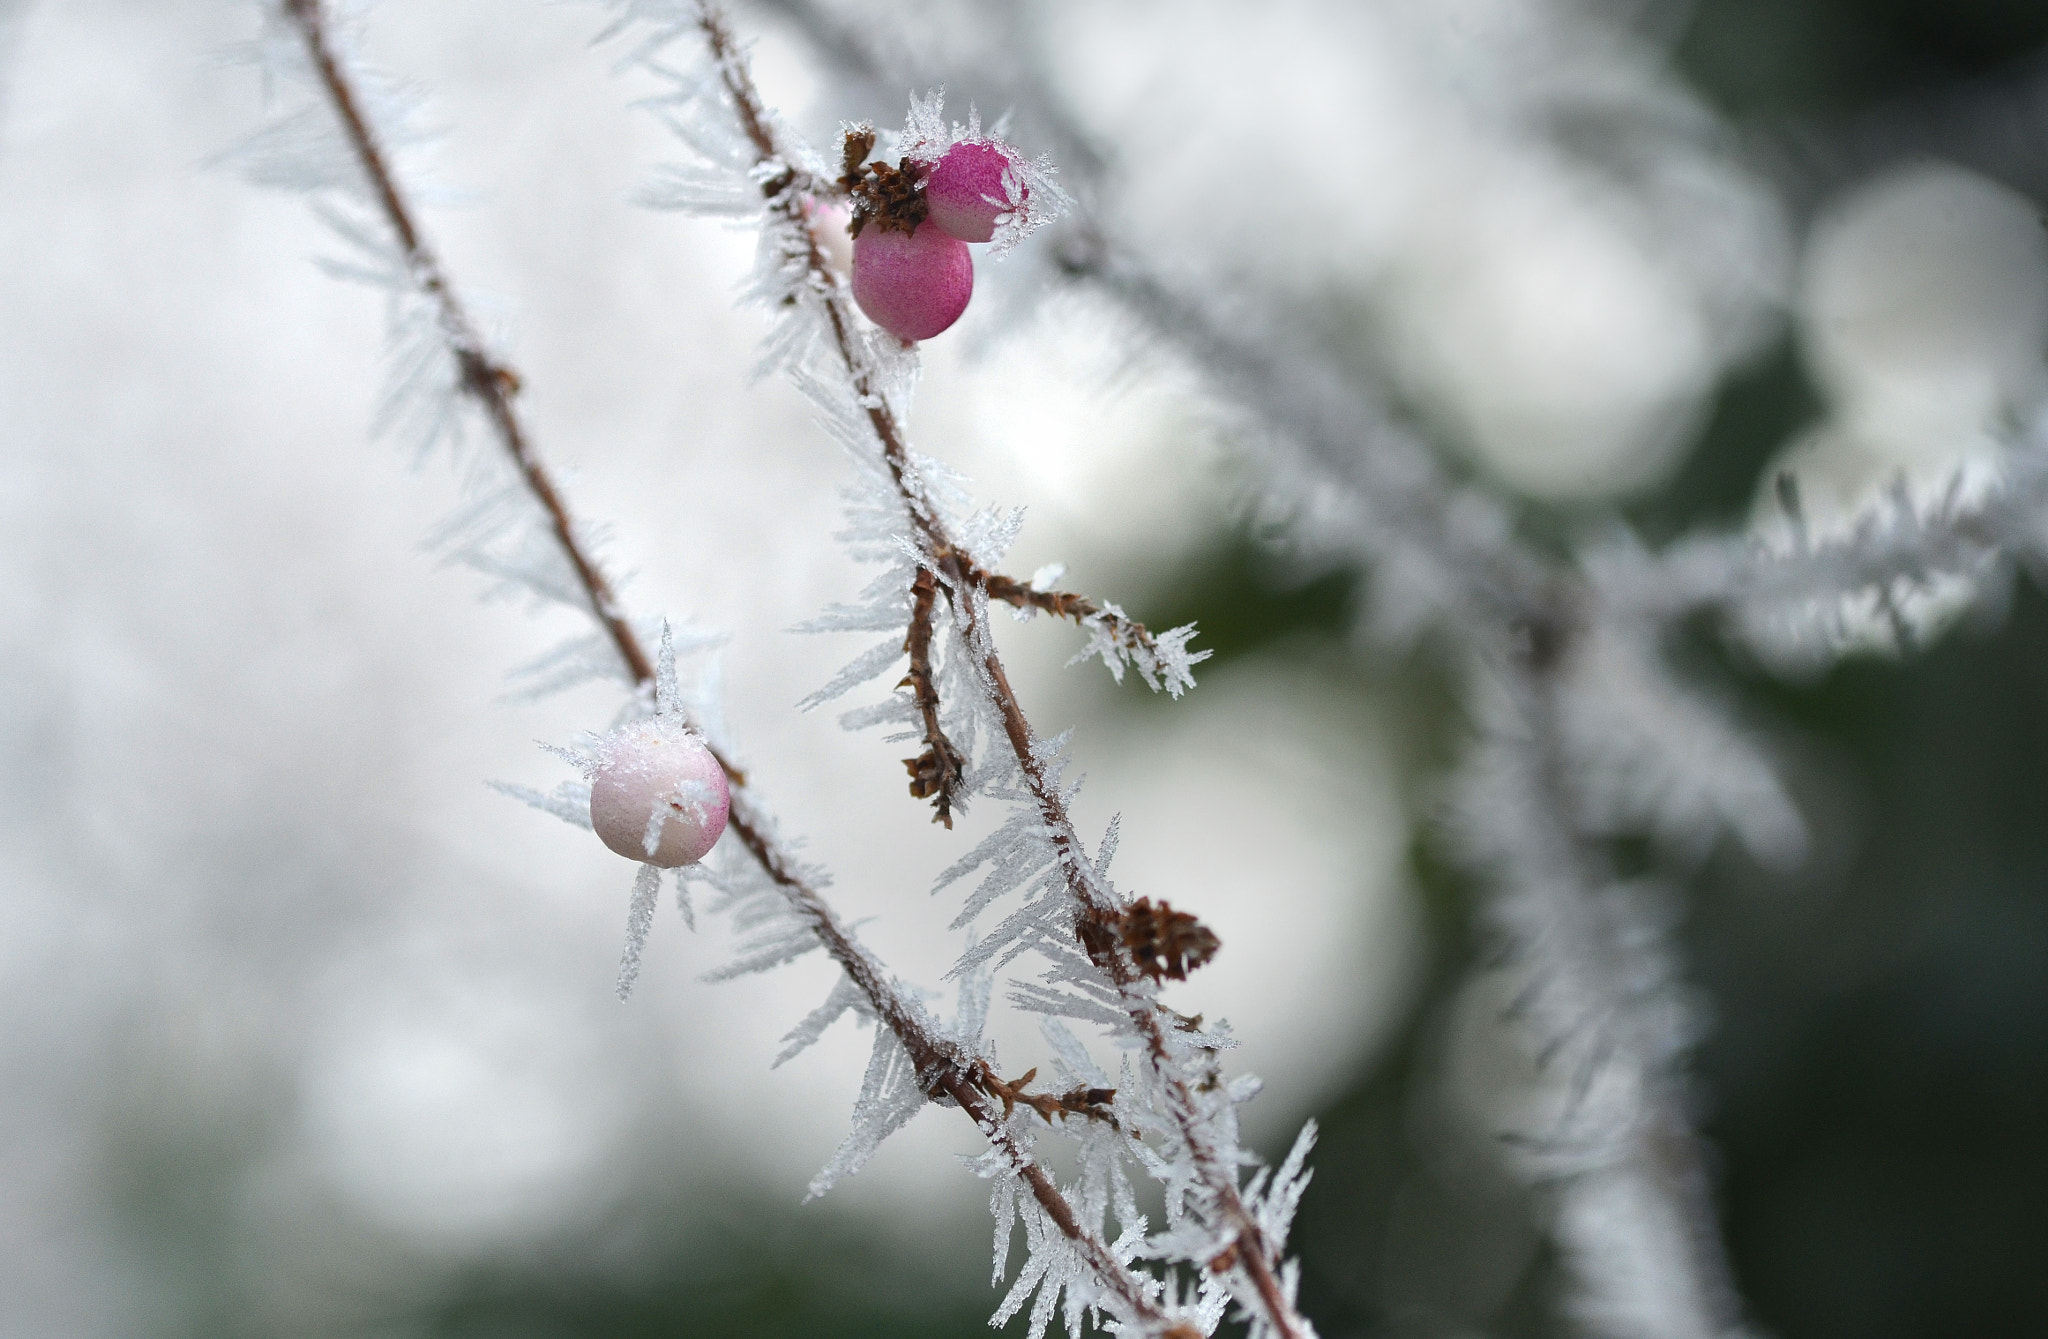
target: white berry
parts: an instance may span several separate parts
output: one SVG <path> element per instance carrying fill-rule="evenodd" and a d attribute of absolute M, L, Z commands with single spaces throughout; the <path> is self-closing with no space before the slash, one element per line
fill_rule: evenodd
<path fill-rule="evenodd" d="M 724 771 L 707 746 L 677 718 L 659 716 L 632 722 L 613 731 L 598 744 L 591 780 L 591 817 L 594 830 L 611 850 L 638 861 L 668 869 L 697 862 L 710 850 L 726 827 L 731 797 Z"/>

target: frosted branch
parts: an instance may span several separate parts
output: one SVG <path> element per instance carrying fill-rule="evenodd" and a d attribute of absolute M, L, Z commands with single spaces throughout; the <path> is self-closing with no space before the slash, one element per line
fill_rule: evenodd
<path fill-rule="evenodd" d="M 1466 861 L 1486 872 L 1493 890 L 1487 918 L 1503 941 L 1511 996 L 1495 1015 L 1495 1025 L 1519 1035 L 1534 1076 L 1502 1106 L 1519 1121 L 1494 1130 L 1513 1169 L 1532 1185 L 1550 1187 L 1552 1229 L 1579 1284 L 1575 1311 L 1602 1335 L 1714 1335 L 1734 1325 L 1741 1309 L 1720 1243 L 1698 1142 L 1683 1114 L 1682 1061 L 1696 1034 L 1662 943 L 1662 927 L 1643 913 L 1644 890 L 1619 885 L 1589 837 L 1555 665 L 1523 655 L 1499 659 L 1480 730 L 1460 775 L 1450 827 Z"/>
<path fill-rule="evenodd" d="M 935 821 L 952 828 L 952 807 L 959 800 L 966 758 L 945 733 L 939 719 L 941 703 L 932 672 L 931 648 L 938 581 L 930 568 L 919 567 L 912 589 L 912 614 L 904 648 L 909 658 L 909 671 L 899 686 L 909 688 L 923 723 L 924 752 L 904 762 L 911 776 L 910 791 L 913 798 L 932 798 Z"/>
<path fill-rule="evenodd" d="M 873 461 L 897 499 L 920 565 L 932 570 L 947 595 L 970 670 L 1009 745 L 1027 796 L 1055 853 L 1058 874 L 1072 899 L 1071 923 L 1115 921 L 1121 901 L 1094 873 L 1055 779 L 1055 751 L 1042 746 L 1025 718 L 987 629 L 988 574 L 969 556 L 975 549 L 953 530 L 942 501 L 950 484 L 932 477 L 909 449 L 895 403 L 906 376 L 899 354 L 863 325 L 827 264 L 806 219 L 805 193 L 832 189 L 821 173 L 795 166 L 813 161 L 807 151 L 785 140 L 762 105 L 724 21 L 708 3 L 691 7 L 734 118 L 751 146 L 765 203 L 760 296 L 786 313 L 783 330 L 771 339 L 771 354 L 789 364 L 835 434 L 863 461 Z M 1192 1161 L 1200 1203 L 1214 1215 L 1239 1253 L 1244 1302 L 1279 1339 L 1307 1339 L 1314 1331 L 1297 1312 L 1280 1275 L 1278 1242 L 1270 1242 L 1238 1192 L 1234 1119 L 1196 1095 L 1206 1061 L 1195 1062 L 1162 1017 L 1148 981 L 1119 945 L 1096 965 L 1108 974 L 1145 1046 L 1147 1063 L 1178 1142 Z M 834 386 L 798 352 L 813 346 L 800 323 L 813 312 L 841 385 Z M 1120 1269 L 1097 1284 L 1136 1287 Z M 1081 1239 L 1060 1225 L 1069 1241 Z"/>
<path fill-rule="evenodd" d="M 964 1053 L 894 981 L 833 912 L 812 875 L 783 848 L 741 773 L 723 753 L 712 750 L 732 783 L 730 829 L 794 916 L 829 953 L 903 1056 L 920 1101 L 944 1095 L 974 1120 L 1007 1172 L 1025 1185 L 1040 1210 L 1069 1243 L 1072 1257 L 1087 1273 L 1089 1304 L 1105 1306 L 1121 1320 L 1151 1333 L 1165 1333 L 1175 1322 L 1156 1297 L 1157 1287 L 1084 1226 L 1051 1178 L 996 1112 L 975 1059 Z M 457 364 L 460 388 L 482 407 L 501 446 L 546 514 L 556 543 L 574 571 L 591 615 L 604 630 L 640 693 L 673 698 L 672 669 L 658 665 L 619 606 L 613 587 L 585 546 L 558 489 L 534 450 L 514 403 L 519 378 L 491 356 L 419 227 L 331 39 L 327 15 L 319 0 L 283 0 L 283 13 L 300 33 L 322 92 L 394 237 L 415 290 L 433 305 L 445 353 Z M 710 47 L 743 128 L 765 167 L 775 166 L 768 123 L 722 19 L 709 7 L 691 5 L 687 13 Z M 657 870 L 644 865 L 636 882 L 619 985 L 622 994 L 632 986 L 659 885 Z M 767 173 L 761 190 L 772 200 L 797 176 L 784 169 Z M 516 796 L 558 815 L 564 811 L 559 799 L 515 789 Z"/>

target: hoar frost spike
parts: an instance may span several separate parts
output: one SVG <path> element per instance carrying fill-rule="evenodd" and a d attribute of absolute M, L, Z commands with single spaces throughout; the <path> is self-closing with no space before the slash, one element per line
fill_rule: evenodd
<path fill-rule="evenodd" d="M 597 747 L 591 781 L 591 819 L 598 836 L 615 852 L 653 866 L 671 868 L 695 863 L 710 851 L 726 827 L 731 799 L 724 771 L 705 744 L 675 716 L 658 716 L 628 723 L 606 736 Z"/>

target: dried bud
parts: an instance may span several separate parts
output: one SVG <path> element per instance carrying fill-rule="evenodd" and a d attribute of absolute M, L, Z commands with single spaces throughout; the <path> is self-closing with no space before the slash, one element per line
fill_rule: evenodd
<path fill-rule="evenodd" d="M 910 232 L 865 228 L 854 241 L 852 292 L 861 310 L 884 329 L 906 341 L 927 339 L 949 328 L 965 310 L 973 290 L 972 258 L 965 244 L 927 222 Z"/>
<path fill-rule="evenodd" d="M 638 861 L 667 869 L 697 862 L 710 850 L 726 827 L 731 796 L 722 767 L 702 741 L 674 717 L 657 716 L 628 723 L 600 742 L 591 779 L 591 817 L 594 830 L 611 850 Z"/>
<path fill-rule="evenodd" d="M 1206 964 L 1220 948 L 1220 939 L 1192 915 L 1174 910 L 1164 900 L 1155 907 L 1148 898 L 1141 898 L 1123 911 L 1119 927 L 1120 938 L 1140 970 L 1157 981 L 1186 979 L 1187 973 Z"/>

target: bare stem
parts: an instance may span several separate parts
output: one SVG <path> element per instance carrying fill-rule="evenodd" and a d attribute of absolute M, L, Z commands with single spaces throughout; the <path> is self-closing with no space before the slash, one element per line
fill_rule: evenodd
<path fill-rule="evenodd" d="M 1053 1180 L 1012 1135 L 984 1089 L 984 1066 L 929 1029 L 922 1013 L 907 1002 L 881 964 L 857 942 L 795 860 L 775 841 L 743 775 L 722 752 L 712 750 L 733 783 L 729 827 L 862 993 L 875 1015 L 902 1043 L 928 1093 L 947 1095 L 975 1122 L 1061 1233 L 1072 1240 L 1104 1292 L 1128 1318 L 1156 1331 L 1172 1323 L 1145 1280 L 1121 1263 L 1095 1233 L 1084 1226 Z M 653 659 L 621 611 L 613 586 L 580 540 L 561 494 L 533 447 L 513 400 L 518 378 L 488 354 L 473 322 L 429 247 L 332 44 L 321 0 L 282 0 L 284 12 L 299 29 L 321 86 L 422 291 L 435 302 L 445 340 L 461 372 L 461 387 L 484 407 L 495 434 L 549 518 L 552 534 L 577 575 L 593 616 L 609 635 L 634 683 L 651 687 L 657 674 Z M 743 124 L 757 146 L 766 142 L 765 117 L 750 90 L 744 99 L 734 90 Z M 707 9 L 704 28 L 728 73 L 733 67 L 729 37 Z M 766 187 L 772 196 L 785 182 Z"/>

